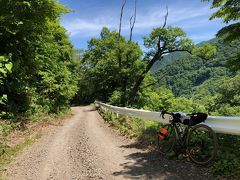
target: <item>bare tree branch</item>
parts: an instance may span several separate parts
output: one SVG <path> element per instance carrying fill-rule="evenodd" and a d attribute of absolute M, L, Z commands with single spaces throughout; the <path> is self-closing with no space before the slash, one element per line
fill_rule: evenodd
<path fill-rule="evenodd" d="M 134 16 L 131 16 L 130 21 L 130 30 L 132 26 L 132 20 Z"/>
<path fill-rule="evenodd" d="M 171 53 L 176 52 L 186 52 L 191 55 L 195 55 L 195 56 L 207 61 L 208 59 L 203 56 L 195 54 L 191 51 L 186 49 L 172 49 L 174 50 L 170 50 L 166 52 L 163 52 L 161 53 L 162 55 Z"/>
<path fill-rule="evenodd" d="M 120 38 L 121 33 L 122 23 L 123 11 L 126 4 L 126 0 L 124 0 L 124 3 L 122 4 L 120 16 L 119 30 L 118 38 Z"/>
<path fill-rule="evenodd" d="M 165 43 L 164 43 L 162 48 L 161 46 L 161 37 L 159 36 L 157 44 L 158 51 L 163 51 Z M 165 27 L 167 23 L 168 13 L 168 6 L 166 6 L 166 10 L 167 10 L 164 20 L 164 24 L 163 24 L 162 28 L 166 28 Z"/>
<path fill-rule="evenodd" d="M 192 55 L 193 55 L 191 51 L 186 49 L 175 49 L 171 50 L 164 52 L 161 53 L 162 55 L 167 54 L 174 52 L 186 52 Z"/>
<path fill-rule="evenodd" d="M 133 24 L 132 21 L 133 16 L 131 17 L 130 22 L 130 41 L 132 41 L 132 37 L 133 31 L 135 24 L 136 20 L 137 8 L 137 0 L 135 0 L 135 6 L 134 17 Z"/>
<path fill-rule="evenodd" d="M 168 6 L 166 6 L 167 14 L 166 12 L 164 23 L 162 27 L 163 28 L 165 28 L 167 22 L 168 14 Z"/>
<path fill-rule="evenodd" d="M 161 39 L 159 35 L 157 45 L 158 51 L 162 50 L 161 49 L 161 45 L 160 42 L 161 44 Z"/>
<path fill-rule="evenodd" d="M 154 85 L 159 82 L 157 81 L 154 82 L 149 84 L 143 87 L 140 88 L 143 89 L 144 89 Z"/>

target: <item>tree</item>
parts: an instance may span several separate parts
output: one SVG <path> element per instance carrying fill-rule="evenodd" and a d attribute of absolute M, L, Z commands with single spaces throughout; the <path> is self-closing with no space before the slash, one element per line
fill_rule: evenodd
<path fill-rule="evenodd" d="M 0 51 L 0 55 L 12 54 L 11 59 L 13 65 L 12 72 L 8 77 L 4 78 L 4 84 L 1 89 L 0 93 L 8 95 L 8 103 L 5 105 L 9 112 L 16 114 L 31 114 L 39 111 L 50 112 L 56 112 L 67 107 L 69 101 L 72 97 L 76 88 L 75 77 L 72 69 L 72 56 L 73 52 L 72 47 L 65 30 L 60 24 L 60 16 L 69 10 L 54 0 L 37 0 L 33 1 L 29 0 L 22 1 L 18 0 L 13 2 L 10 0 L 0 0 L 0 42 L 1 46 Z"/>
<path fill-rule="evenodd" d="M 240 77 L 240 73 L 237 73 L 237 75 L 233 77 L 229 78 L 227 78 L 223 81 L 222 82 L 218 89 L 218 92 L 217 97 L 215 103 L 216 110 L 217 110 L 219 114 L 224 115 L 232 116 L 235 115 L 240 115 L 240 80 L 239 82 Z"/>
<path fill-rule="evenodd" d="M 222 21 L 227 24 L 231 22 L 231 24 L 224 27 L 217 32 L 217 37 L 223 37 L 226 42 L 230 42 L 240 39 L 240 22 L 238 21 L 240 18 L 240 4 L 239 0 L 213 0 L 211 7 L 212 8 L 218 8 L 218 9 L 215 13 L 214 12 L 210 18 L 210 20 L 211 20 L 215 18 L 222 18 Z M 234 70 L 239 70 L 240 68 L 240 53 L 238 53 L 236 57 L 233 57 L 229 59 L 229 63 L 231 68 Z M 211 1 L 209 0 L 202 0 L 205 1 Z"/>
<path fill-rule="evenodd" d="M 154 85 L 153 81 L 143 84 L 143 80 L 148 74 L 154 63 L 162 60 L 163 56 L 173 52 L 181 52 L 183 51 L 200 55 L 206 54 L 208 58 L 217 51 L 211 46 L 207 45 L 203 47 L 196 48 L 190 39 L 186 37 L 185 33 L 181 28 L 168 26 L 167 28 L 163 27 L 157 28 L 153 30 L 149 37 L 144 37 L 144 46 L 150 50 L 144 56 L 139 46 L 135 43 L 127 40 L 114 31 L 110 32 L 107 28 L 103 28 L 100 38 L 92 38 L 89 42 L 88 50 L 84 54 L 81 65 L 82 77 L 80 81 L 80 85 L 81 89 L 84 89 L 79 97 L 92 97 L 88 100 L 92 101 L 95 97 L 103 101 L 108 101 L 110 97 L 114 94 L 114 102 L 121 102 L 117 105 L 125 106 L 127 104 L 133 105 L 133 101 L 139 91 L 147 86 Z M 120 93 L 120 101 L 116 100 Z"/>
<path fill-rule="evenodd" d="M 12 63 L 10 62 L 10 58 L 5 56 L 0 56 L 0 81 L 1 89 L 4 84 L 4 80 L 7 76 L 8 73 L 11 73 L 12 69 Z M 0 94 L 0 107 L 5 105 L 7 102 L 7 95 L 5 94 Z M 1 109 L 3 110 L 1 111 L 0 112 L 0 116 L 4 115 L 5 113 L 4 109 L 2 108 L 0 108 Z"/>
<path fill-rule="evenodd" d="M 240 4 L 239 0 L 213 0 L 211 7 L 212 8 L 216 8 L 218 9 L 215 13 L 214 12 L 210 18 L 210 20 L 217 18 L 222 18 L 222 21 L 227 24 L 231 22 L 235 22 L 235 21 L 239 20 L 240 16 Z M 220 37 L 224 37 L 226 41 L 232 41 L 240 38 L 240 23 L 238 22 L 234 23 L 233 23 L 225 27 L 218 31 L 217 36 Z M 205 1 L 211 1 L 209 0 L 202 0 Z"/>
<path fill-rule="evenodd" d="M 216 52 L 216 48 L 210 45 L 205 45 L 205 47 L 196 48 L 193 43 L 191 39 L 187 38 L 185 32 L 181 29 L 182 28 L 169 26 L 165 28 L 166 23 L 166 19 L 163 27 L 155 28 L 148 37 L 144 37 L 144 44 L 147 49 L 149 49 L 144 58 L 144 60 L 146 63 L 145 69 L 143 70 L 141 74 L 136 80 L 132 89 L 129 97 L 131 105 L 134 101 L 134 100 L 142 82 L 146 75 L 155 63 L 162 60 L 164 55 L 175 52 L 187 52 L 191 54 L 195 53 L 197 55 L 202 57 L 203 58 L 209 58 L 213 56 Z"/>
<path fill-rule="evenodd" d="M 195 57 L 185 53 L 179 52 L 170 54 L 164 57 L 163 61 L 168 63 L 160 65 L 156 64 L 154 67 L 159 70 L 155 74 L 158 81 L 157 86 L 165 87 L 171 89 L 176 96 L 186 96 L 190 98 L 193 92 L 194 88 L 202 85 L 206 82 L 210 82 L 203 86 L 202 89 L 209 89 L 212 95 L 216 94 L 216 89 L 219 85 L 214 83 L 218 80 L 224 77 L 228 77 L 232 76 L 234 72 L 225 66 L 231 57 L 236 57 L 239 52 L 240 41 L 235 41 L 230 44 L 223 41 L 222 38 L 215 38 L 204 43 L 212 44 L 211 45 L 216 47 L 217 52 L 212 60 L 207 61 L 203 59 Z M 198 45 L 201 47 L 203 45 L 202 43 Z"/>
<path fill-rule="evenodd" d="M 92 38 L 88 43 L 88 50 L 84 53 L 80 69 L 81 73 L 81 77 L 79 85 L 82 90 L 79 96 L 82 101 L 93 101 L 95 98 L 107 102 L 112 95 L 114 91 L 119 91 L 121 95 L 121 104 L 124 105 L 126 94 L 128 94 L 135 80 L 140 74 L 144 66 L 144 62 L 140 60 L 143 54 L 140 48 L 136 43 L 128 41 L 125 38 L 115 31 L 111 31 L 107 28 L 103 28 L 100 35 L 100 38 Z M 119 60 L 120 57 L 121 63 Z"/>
<path fill-rule="evenodd" d="M 129 41 L 132 41 L 133 31 L 136 21 L 137 9 L 137 0 L 135 0 L 135 3 L 134 14 L 130 19 L 130 36 Z"/>

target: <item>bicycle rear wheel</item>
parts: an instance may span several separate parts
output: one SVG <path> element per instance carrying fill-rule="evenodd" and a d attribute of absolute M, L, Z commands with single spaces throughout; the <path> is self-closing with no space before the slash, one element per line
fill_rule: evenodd
<path fill-rule="evenodd" d="M 167 153 L 171 151 L 174 147 L 176 139 L 175 137 L 175 133 L 172 125 L 168 124 L 169 125 L 164 125 L 161 127 L 168 131 L 168 134 L 164 136 L 164 138 L 159 137 L 161 136 L 159 132 L 157 140 L 158 142 L 158 146 L 160 153 L 165 155 Z"/>
<path fill-rule="evenodd" d="M 212 161 L 215 157 L 217 153 L 218 144 L 216 135 L 214 131 L 209 127 L 208 126 L 203 124 L 200 124 L 193 127 L 192 128 L 189 133 L 187 139 L 187 149 L 190 159 L 197 164 L 204 165 L 206 165 L 212 162 Z"/>

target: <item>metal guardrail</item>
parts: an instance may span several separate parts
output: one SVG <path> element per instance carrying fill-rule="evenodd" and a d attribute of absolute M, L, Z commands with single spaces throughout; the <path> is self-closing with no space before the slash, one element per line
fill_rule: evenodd
<path fill-rule="evenodd" d="M 168 117 L 165 117 L 164 119 L 160 117 L 160 112 L 155 112 L 144 110 L 135 109 L 123 107 L 119 107 L 106 104 L 99 102 L 96 101 L 95 104 L 99 106 L 103 109 L 111 111 L 116 113 L 121 114 L 132 117 L 136 117 L 141 119 L 144 120 L 150 120 L 158 122 L 165 124 L 169 123 L 169 121 Z M 204 124 L 208 125 L 209 126 L 216 132 L 225 134 L 240 135 L 240 117 L 220 116 L 208 116 L 208 117 Z M 182 118 L 187 118 L 186 113 L 180 113 L 182 114 Z"/>

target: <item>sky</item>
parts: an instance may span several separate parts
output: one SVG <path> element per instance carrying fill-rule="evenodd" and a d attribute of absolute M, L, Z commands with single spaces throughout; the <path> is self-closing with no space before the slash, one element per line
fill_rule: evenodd
<path fill-rule="evenodd" d="M 166 7 L 168 7 L 168 16 L 167 25 L 177 26 L 182 28 L 192 40 L 196 43 L 214 38 L 217 31 L 225 25 L 219 19 L 209 20 L 210 15 L 217 10 L 210 10 L 210 4 L 206 2 L 201 2 L 201 0 L 137 0 L 137 18 L 133 34 L 133 40 L 137 41 L 142 47 L 143 45 L 142 37 L 148 35 L 152 30 L 154 28 L 162 26 L 164 22 L 164 17 L 166 13 Z M 70 13 L 63 15 L 61 23 L 67 30 L 74 47 L 80 49 L 87 49 L 87 41 L 93 37 L 98 37 L 103 27 L 107 27 L 113 30 L 118 30 L 119 24 L 120 11 L 123 0 L 60 0 L 60 3 L 64 4 L 71 9 Z M 130 17 L 134 14 L 134 0 L 128 0 L 124 10 L 122 25 L 122 35 L 128 38 L 130 29 L 129 24 Z"/>

